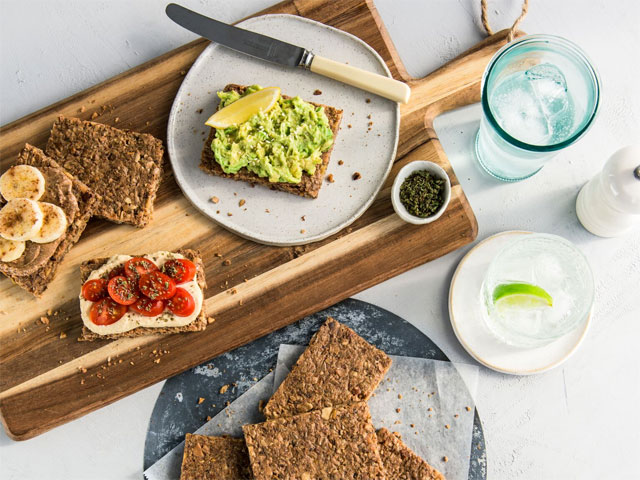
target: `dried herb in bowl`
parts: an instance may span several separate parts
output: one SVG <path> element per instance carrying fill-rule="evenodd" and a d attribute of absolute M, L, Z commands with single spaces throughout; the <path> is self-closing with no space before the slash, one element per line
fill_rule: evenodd
<path fill-rule="evenodd" d="M 400 190 L 400 200 L 402 204 L 411 215 L 421 218 L 426 218 L 435 214 L 444 203 L 445 180 L 433 174 L 426 170 L 419 170 L 414 172 L 405 179 L 401 185 Z"/>

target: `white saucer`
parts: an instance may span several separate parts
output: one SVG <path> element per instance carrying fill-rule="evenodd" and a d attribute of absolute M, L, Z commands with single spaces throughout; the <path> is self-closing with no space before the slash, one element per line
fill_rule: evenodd
<path fill-rule="evenodd" d="M 534 348 L 519 348 L 505 344 L 493 335 L 484 324 L 479 303 L 480 289 L 489 264 L 495 256 L 504 246 L 517 238 L 532 233 L 520 231 L 507 231 L 489 237 L 470 250 L 460 262 L 453 276 L 449 297 L 449 311 L 451 323 L 456 336 L 467 352 L 484 366 L 499 372 L 517 375 L 527 375 L 545 372 L 560 365 L 572 355 L 585 337 L 591 321 L 591 311 L 585 323 L 573 331 L 545 346 Z"/>

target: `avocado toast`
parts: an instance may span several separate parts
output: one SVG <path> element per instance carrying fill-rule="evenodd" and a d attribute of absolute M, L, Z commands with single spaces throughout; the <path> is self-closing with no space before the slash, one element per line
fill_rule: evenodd
<path fill-rule="evenodd" d="M 310 198 L 317 198 L 329 161 L 342 116 L 342 110 L 330 106 L 322 105 L 311 102 L 306 102 L 316 107 L 322 107 L 328 121 L 330 130 L 333 134 L 333 142 L 330 148 L 322 154 L 313 174 L 303 171 L 299 183 L 281 182 L 271 182 L 268 177 L 258 175 L 244 167 L 234 173 L 226 173 L 216 158 L 211 146 L 217 135 L 217 130 L 212 127 L 204 146 L 201 157 L 200 168 L 207 173 L 240 181 L 267 186 L 274 190 L 278 190 Z M 243 95 L 248 87 L 234 84 L 229 84 L 224 88 L 224 92 L 236 92 Z M 285 100 L 291 98 L 284 95 L 281 97 Z"/>

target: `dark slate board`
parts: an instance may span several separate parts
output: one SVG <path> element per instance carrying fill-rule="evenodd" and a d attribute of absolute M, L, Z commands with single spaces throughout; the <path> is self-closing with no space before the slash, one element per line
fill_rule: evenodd
<path fill-rule="evenodd" d="M 206 422 L 207 415 L 213 417 L 225 407 L 225 402 L 232 402 L 259 380 L 275 368 L 279 345 L 284 343 L 306 345 L 315 331 L 330 316 L 352 328 L 365 339 L 389 354 L 449 361 L 445 354 L 430 339 L 409 323 L 391 312 L 360 300 L 348 299 L 329 308 L 227 353 L 167 380 L 156 402 L 150 421 L 144 450 L 144 471 L 183 440 L 185 433 L 194 431 Z M 469 480 L 486 480 L 486 444 L 480 418 L 476 409 L 474 419 Z M 221 385 L 232 385 L 235 381 L 236 385 L 223 394 L 218 394 Z M 198 405 L 198 397 L 205 397 L 206 401 Z"/>

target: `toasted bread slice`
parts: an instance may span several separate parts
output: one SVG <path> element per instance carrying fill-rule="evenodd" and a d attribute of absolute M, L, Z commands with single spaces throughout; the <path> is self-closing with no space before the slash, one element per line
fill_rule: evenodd
<path fill-rule="evenodd" d="M 284 182 L 270 182 L 268 178 L 261 177 L 245 168 L 240 169 L 236 174 L 226 174 L 215 158 L 211 146 L 212 142 L 216 135 L 216 129 L 212 128 L 204 145 L 201 157 L 200 168 L 209 174 L 260 185 L 266 186 L 274 190 L 278 190 L 310 198 L 317 198 L 320 190 L 338 132 L 342 116 L 342 110 L 329 106 L 308 102 L 317 107 L 323 107 L 333 133 L 334 139 L 332 147 L 321 156 L 322 163 L 318 164 L 313 175 L 303 173 L 301 181 L 296 184 Z M 247 87 L 234 84 L 228 84 L 223 91 L 236 91 L 242 95 Z M 283 95 L 285 99 L 290 97 Z"/>
<path fill-rule="evenodd" d="M 201 331 L 206 328 L 208 321 L 204 304 L 203 302 L 202 310 L 196 319 L 189 324 L 181 327 L 167 327 L 157 328 L 139 327 L 126 332 L 116 334 L 102 335 L 97 334 L 88 329 L 83 324 L 82 334 L 78 340 L 81 341 L 90 341 L 102 339 L 114 339 L 126 337 L 135 337 L 147 335 Z M 204 266 L 198 252 L 190 249 L 183 249 L 176 251 L 193 262 L 196 266 L 197 278 L 198 284 L 203 291 L 206 287 L 206 283 L 204 271 Z M 92 271 L 105 264 L 109 258 L 99 258 L 83 262 L 80 267 L 82 283 L 86 281 Z"/>
<path fill-rule="evenodd" d="M 71 247 L 77 243 L 91 216 L 98 197 L 84 184 L 61 168 L 59 164 L 49 157 L 41 150 L 26 143 L 24 148 L 19 155 L 16 164 L 22 164 L 51 169 L 59 172 L 69 178 L 72 183 L 71 190 L 77 201 L 78 210 L 62 238 L 58 243 L 53 253 L 46 262 L 36 270 L 26 275 L 18 275 L 7 270 L 2 272 L 16 284 L 27 291 L 38 297 L 42 295 L 54 277 L 58 267 Z"/>
<path fill-rule="evenodd" d="M 411 450 L 407 446 L 402 440 L 399 434 L 391 432 L 384 427 L 377 431 L 377 436 L 382 462 L 386 471 L 387 478 L 392 479 L 440 480 L 445 480 L 444 475 L 430 465 Z"/>
<path fill-rule="evenodd" d="M 180 480 L 221 480 L 238 479 L 247 480 L 252 478 L 248 452 L 243 438 L 234 438 L 226 436 L 208 436 L 186 433 Z"/>
<path fill-rule="evenodd" d="M 151 219 L 155 199 L 162 175 L 164 149 L 161 141 L 150 135 L 117 129 L 107 125 L 60 116 L 54 124 L 46 148 L 46 153 L 59 163 L 66 170 L 76 176 L 101 197 L 95 208 L 95 215 L 117 223 L 125 223 L 143 228 Z"/>

